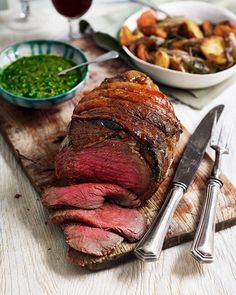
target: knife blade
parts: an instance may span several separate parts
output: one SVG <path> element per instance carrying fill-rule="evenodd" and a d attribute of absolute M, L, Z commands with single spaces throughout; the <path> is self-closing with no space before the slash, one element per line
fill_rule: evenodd
<path fill-rule="evenodd" d="M 159 213 L 157 214 L 148 230 L 144 236 L 134 249 L 134 253 L 137 258 L 143 261 L 155 261 L 159 258 L 163 245 L 165 237 L 175 211 L 182 197 L 193 180 L 199 166 L 205 153 L 205 151 L 211 136 L 212 128 L 215 116 L 217 113 L 217 119 L 219 118 L 224 108 L 224 105 L 218 105 L 208 112 L 199 124 L 195 131 L 190 138 L 184 151 L 175 173 L 174 177 L 172 181 L 172 186 L 162 207 Z"/>

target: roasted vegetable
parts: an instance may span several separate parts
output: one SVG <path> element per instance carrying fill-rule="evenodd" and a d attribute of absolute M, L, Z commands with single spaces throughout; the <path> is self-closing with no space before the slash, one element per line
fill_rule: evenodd
<path fill-rule="evenodd" d="M 186 71 L 184 67 L 184 65 L 182 61 L 181 57 L 173 56 L 171 57 L 170 58 L 170 67 L 171 69 L 183 72 L 187 72 Z"/>
<path fill-rule="evenodd" d="M 169 17 L 161 21 L 158 21 L 157 25 L 158 29 L 163 31 L 166 33 L 166 37 L 164 38 L 176 38 L 176 37 L 178 33 L 179 27 L 185 20 L 185 18 L 183 17 L 173 17 L 171 18 Z"/>
<path fill-rule="evenodd" d="M 127 46 L 134 42 L 144 36 L 143 35 L 139 30 L 136 30 L 133 34 L 127 26 L 123 26 L 120 31 L 120 40 L 121 44 Z"/>
<path fill-rule="evenodd" d="M 150 59 L 149 56 L 147 47 L 143 44 L 139 44 L 137 47 L 137 56 L 141 59 L 145 61 L 148 61 Z"/>
<path fill-rule="evenodd" d="M 170 48 L 175 49 L 179 49 L 188 52 L 192 51 L 190 53 L 198 55 L 202 52 L 201 51 L 200 47 L 202 43 L 202 39 L 193 38 L 191 39 L 185 39 L 174 41 L 170 44 Z"/>
<path fill-rule="evenodd" d="M 228 21 L 224 21 L 226 22 L 221 22 L 218 24 L 216 26 L 214 30 L 214 34 L 218 36 L 222 36 L 222 37 L 226 36 L 227 33 L 234 33 L 235 36 L 236 34 L 236 25 Z"/>
<path fill-rule="evenodd" d="M 193 21 L 188 19 L 181 25 L 179 30 L 179 34 L 182 35 L 187 38 L 202 38 L 204 37 L 202 32 L 197 24 Z"/>
<path fill-rule="evenodd" d="M 158 20 L 158 25 L 159 27 L 167 30 L 173 28 L 173 27 L 177 28 L 186 21 L 186 18 L 181 16 L 176 16 L 178 17 L 168 17 L 163 20 L 159 21 Z"/>
<path fill-rule="evenodd" d="M 235 60 L 236 60 L 236 55 L 235 57 L 236 51 L 236 37 L 231 31 L 229 34 L 228 32 L 224 38 L 225 46 L 225 55 L 227 59 L 228 63 L 228 67 L 229 66 L 233 65 Z"/>
<path fill-rule="evenodd" d="M 170 58 L 168 54 L 164 51 L 160 49 L 158 50 L 154 53 L 153 63 L 164 68 L 169 68 L 170 64 Z"/>
<path fill-rule="evenodd" d="M 210 36 L 212 37 L 205 38 L 201 46 L 201 48 L 202 52 L 207 59 L 212 62 L 219 65 L 224 65 L 227 61 L 225 54 L 225 44 L 224 39 L 220 36 Z"/>
<path fill-rule="evenodd" d="M 151 26 L 155 26 L 157 22 L 157 19 L 154 11 L 150 10 L 143 12 L 137 21 L 138 27 L 141 28 Z"/>
<path fill-rule="evenodd" d="M 202 24 L 202 29 L 205 37 L 208 37 L 212 35 L 213 33 L 213 27 L 212 23 L 208 22 L 210 21 L 204 20 Z"/>
<path fill-rule="evenodd" d="M 215 24 L 206 19 L 201 23 L 196 23 L 195 21 L 182 16 L 174 17 L 168 17 L 159 20 L 153 10 L 149 10 L 143 12 L 137 21 L 137 29 L 132 32 L 127 27 L 123 27 L 120 33 L 120 40 L 122 44 L 128 46 L 129 50 L 140 59 L 162 67 L 184 72 L 200 74 L 206 74 L 218 72 L 232 66 L 236 63 L 236 24 L 227 20 L 219 22 Z"/>
<path fill-rule="evenodd" d="M 200 74 L 207 74 L 216 72 L 216 67 L 212 66 L 209 62 L 199 57 L 192 56 L 192 54 L 181 50 L 177 50 L 176 49 L 172 50 L 168 50 L 167 53 L 169 54 L 170 58 L 170 68 L 172 69 L 181 71 L 186 72 Z"/>
<path fill-rule="evenodd" d="M 147 36 L 155 36 L 163 38 L 166 38 L 167 37 L 167 33 L 161 28 L 160 28 L 156 25 L 154 26 L 149 26 L 141 28 L 140 28 L 143 34 Z"/>

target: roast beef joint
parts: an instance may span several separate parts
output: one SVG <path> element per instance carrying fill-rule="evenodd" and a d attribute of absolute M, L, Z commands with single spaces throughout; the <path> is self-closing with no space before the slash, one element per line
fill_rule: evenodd
<path fill-rule="evenodd" d="M 75 262 L 75 257 L 82 260 L 86 257 L 99 257 L 110 254 L 124 240 L 130 242 L 138 241 L 144 234 L 147 228 L 147 224 L 145 216 L 141 214 L 137 208 L 143 205 L 157 190 L 160 184 L 164 179 L 172 162 L 176 145 L 182 131 L 181 125 L 174 112 L 173 107 L 167 98 L 152 81 L 143 73 L 136 71 L 128 71 L 116 77 L 105 79 L 100 86 L 85 95 L 75 108 L 68 129 L 67 136 L 55 158 L 55 170 L 56 176 L 65 186 L 50 187 L 45 190 L 42 199 L 43 205 L 50 209 L 50 218 L 52 222 L 61 226 L 64 232 L 66 241 L 70 248 L 71 261 Z"/>

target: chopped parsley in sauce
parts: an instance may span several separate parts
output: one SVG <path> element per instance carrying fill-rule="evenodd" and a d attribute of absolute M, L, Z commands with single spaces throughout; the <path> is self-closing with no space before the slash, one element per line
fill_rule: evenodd
<path fill-rule="evenodd" d="M 71 60 L 61 56 L 41 54 L 43 55 L 36 55 L 28 57 L 23 57 L 18 59 L 6 67 L 2 72 L 0 76 L 0 84 L 3 89 L 15 95 L 28 98 L 44 98 L 58 95 L 64 93 L 73 88 L 82 80 L 82 75 L 79 69 L 67 73 L 66 75 L 58 76 L 58 73 L 63 70 L 71 67 L 76 64 Z"/>

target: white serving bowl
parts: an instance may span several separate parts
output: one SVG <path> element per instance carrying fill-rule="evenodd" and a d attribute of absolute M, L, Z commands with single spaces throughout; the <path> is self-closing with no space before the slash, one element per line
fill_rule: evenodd
<path fill-rule="evenodd" d="M 185 89 L 197 89 L 210 87 L 224 81 L 236 73 L 236 65 L 233 66 L 225 70 L 211 74 L 196 74 L 186 73 L 160 67 L 144 61 L 140 59 L 130 52 L 130 50 L 124 45 L 123 48 L 127 54 L 131 57 L 135 65 L 141 70 L 160 83 L 170 86 Z M 182 1 L 178 2 L 173 2 L 159 5 L 160 8 L 174 16 L 182 15 L 195 20 L 208 20 L 214 23 L 224 20 L 228 20 L 236 22 L 236 15 L 225 9 L 209 3 L 197 1 Z M 143 11 L 148 9 L 145 8 L 130 16 L 124 23 L 132 32 L 137 26 L 137 20 Z"/>

